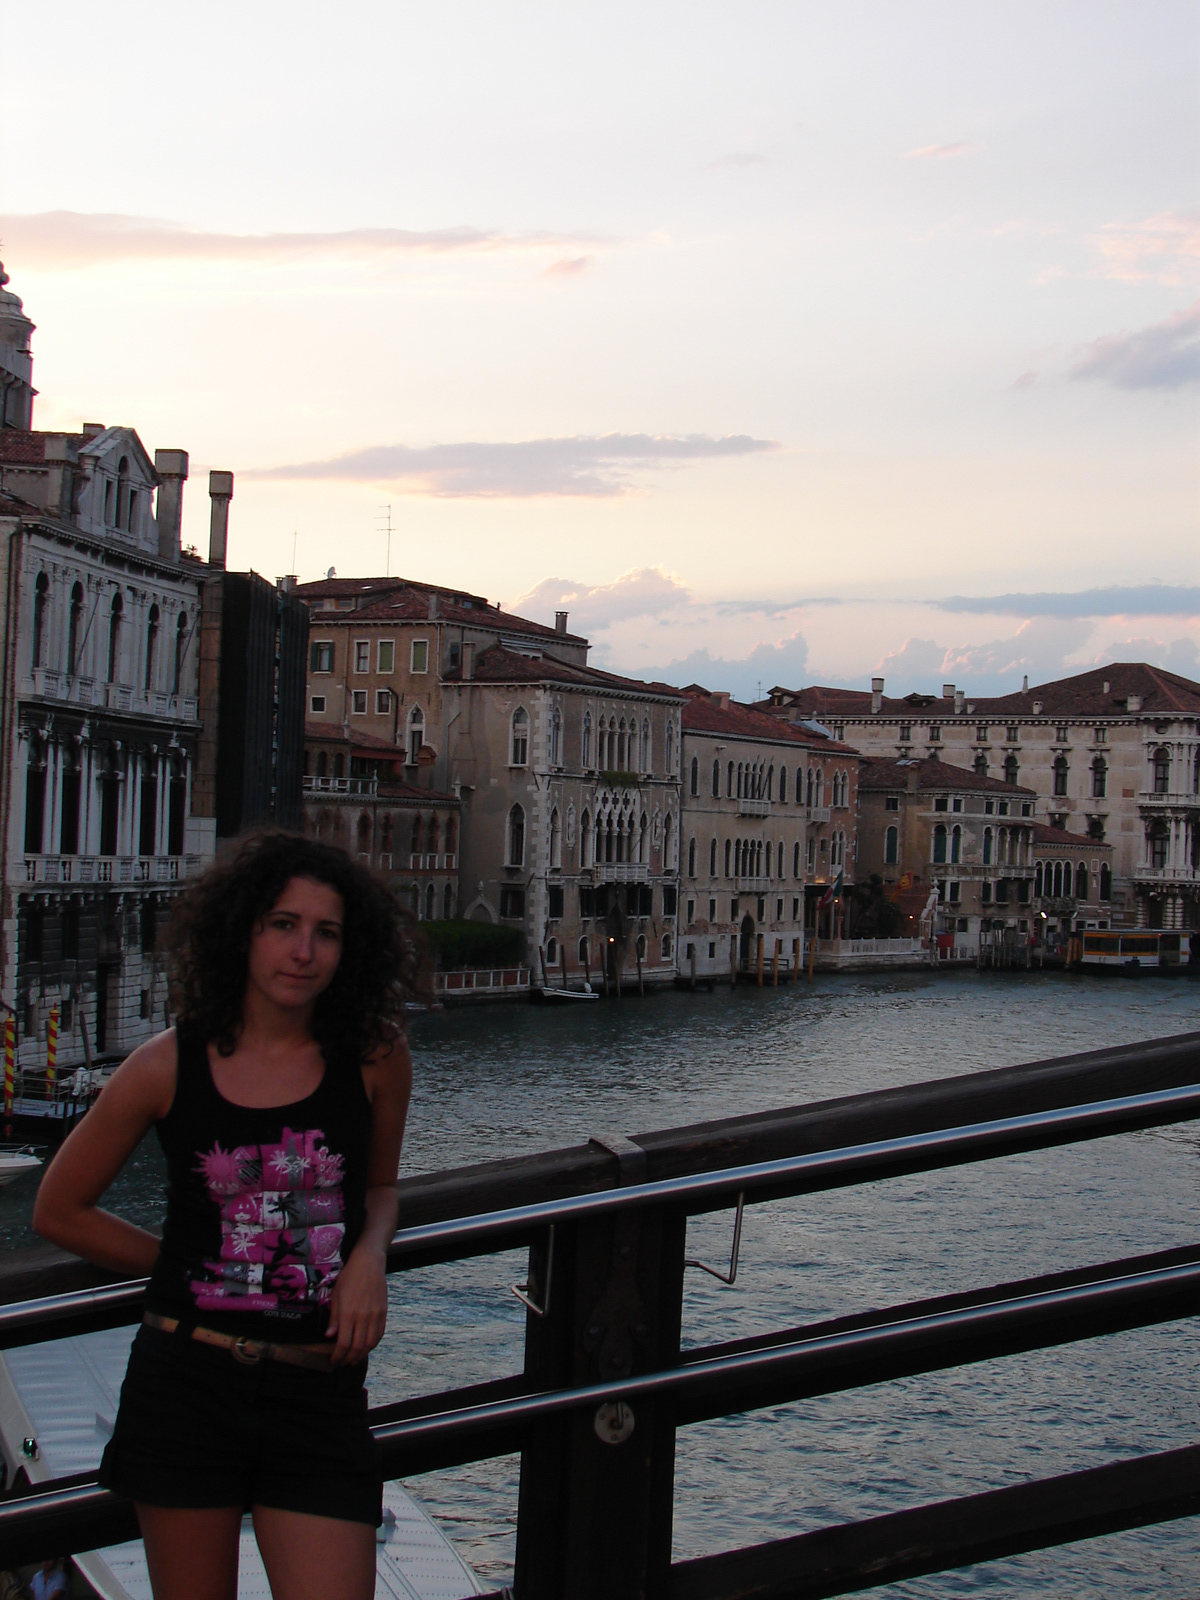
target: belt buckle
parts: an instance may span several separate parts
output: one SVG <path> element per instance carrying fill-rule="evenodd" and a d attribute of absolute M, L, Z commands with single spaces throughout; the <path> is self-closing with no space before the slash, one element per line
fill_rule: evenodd
<path fill-rule="evenodd" d="M 255 1365 L 260 1363 L 266 1351 L 266 1344 L 262 1341 L 253 1340 L 240 1336 L 234 1340 L 231 1346 L 231 1353 L 234 1359 L 242 1364 Z"/>

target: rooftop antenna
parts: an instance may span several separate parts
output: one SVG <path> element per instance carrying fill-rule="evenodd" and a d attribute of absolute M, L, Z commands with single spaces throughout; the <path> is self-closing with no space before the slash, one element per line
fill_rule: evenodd
<path fill-rule="evenodd" d="M 293 558 L 291 570 L 294 574 L 297 570 L 296 565 L 297 550 L 298 530 L 294 529 L 293 540 Z"/>
<path fill-rule="evenodd" d="M 379 531 L 385 532 L 387 537 L 387 554 L 385 568 L 385 577 L 390 577 L 390 547 L 392 531 L 391 504 L 380 507 L 378 513 L 379 517 L 385 519 L 379 527 Z"/>

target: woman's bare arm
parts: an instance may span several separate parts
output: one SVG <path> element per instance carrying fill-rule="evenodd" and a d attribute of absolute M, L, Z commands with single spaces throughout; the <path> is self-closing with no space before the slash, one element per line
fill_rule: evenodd
<path fill-rule="evenodd" d="M 412 1065 L 406 1042 L 398 1037 L 390 1047 L 376 1052 L 364 1068 L 364 1080 L 372 1105 L 372 1127 L 364 1228 L 334 1286 L 327 1336 L 337 1340 L 332 1358 L 335 1364 L 360 1361 L 379 1343 L 387 1323 L 386 1252 L 395 1229 L 398 1206 L 396 1176 L 412 1085 Z"/>
<path fill-rule="evenodd" d="M 42 1179 L 34 1207 L 33 1226 L 42 1237 L 96 1264 L 135 1276 L 148 1275 L 157 1256 L 161 1241 L 154 1235 L 99 1208 L 97 1203 L 148 1129 L 169 1110 L 175 1090 L 176 1046 L 173 1029 L 141 1045 L 116 1071 L 93 1106 L 60 1148 Z"/>

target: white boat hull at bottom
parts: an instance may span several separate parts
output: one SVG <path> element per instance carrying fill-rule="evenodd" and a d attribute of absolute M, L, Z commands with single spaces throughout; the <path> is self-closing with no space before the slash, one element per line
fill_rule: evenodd
<path fill-rule="evenodd" d="M 10 1486 L 18 1470 L 24 1470 L 32 1485 L 96 1468 L 111 1431 L 134 1330 L 129 1327 L 12 1350 L 0 1355 L 0 1445 Z M 384 1522 L 377 1532 L 376 1600 L 462 1600 L 484 1592 L 482 1585 L 422 1508 L 395 1483 L 384 1485 Z M 142 1543 L 137 1540 L 74 1557 L 75 1564 L 99 1600 L 153 1600 Z M 270 1600 L 270 1589 L 248 1517 L 241 1528 L 238 1600 Z M 36 1455 L 32 1460 L 24 1452 L 24 1440 L 36 1440 Z"/>

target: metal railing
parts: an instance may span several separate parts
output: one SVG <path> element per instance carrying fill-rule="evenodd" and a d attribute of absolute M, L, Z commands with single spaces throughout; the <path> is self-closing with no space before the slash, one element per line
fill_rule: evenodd
<path fill-rule="evenodd" d="M 521 1450 L 515 1593 L 521 1600 L 642 1594 L 681 1600 L 730 1600 L 745 1594 L 828 1595 L 1200 1512 L 1200 1445 L 681 1563 L 670 1563 L 675 1431 L 696 1422 L 1200 1314 L 1200 1244 L 681 1351 L 682 1288 L 689 1216 L 883 1180 L 1200 1118 L 1200 1033 L 1133 1049 L 1111 1050 L 709 1125 L 408 1180 L 399 1186 L 409 1221 L 391 1242 L 389 1271 L 530 1247 L 524 1372 L 375 1410 L 373 1428 L 386 1476 L 396 1478 Z M 63 1481 L 0 1504 L 0 1566 L 115 1542 L 134 1532 L 130 1507 L 92 1482 Z M 140 1315 L 143 1284 L 125 1282 L 0 1306 L 0 1348 L 133 1322 Z"/>

